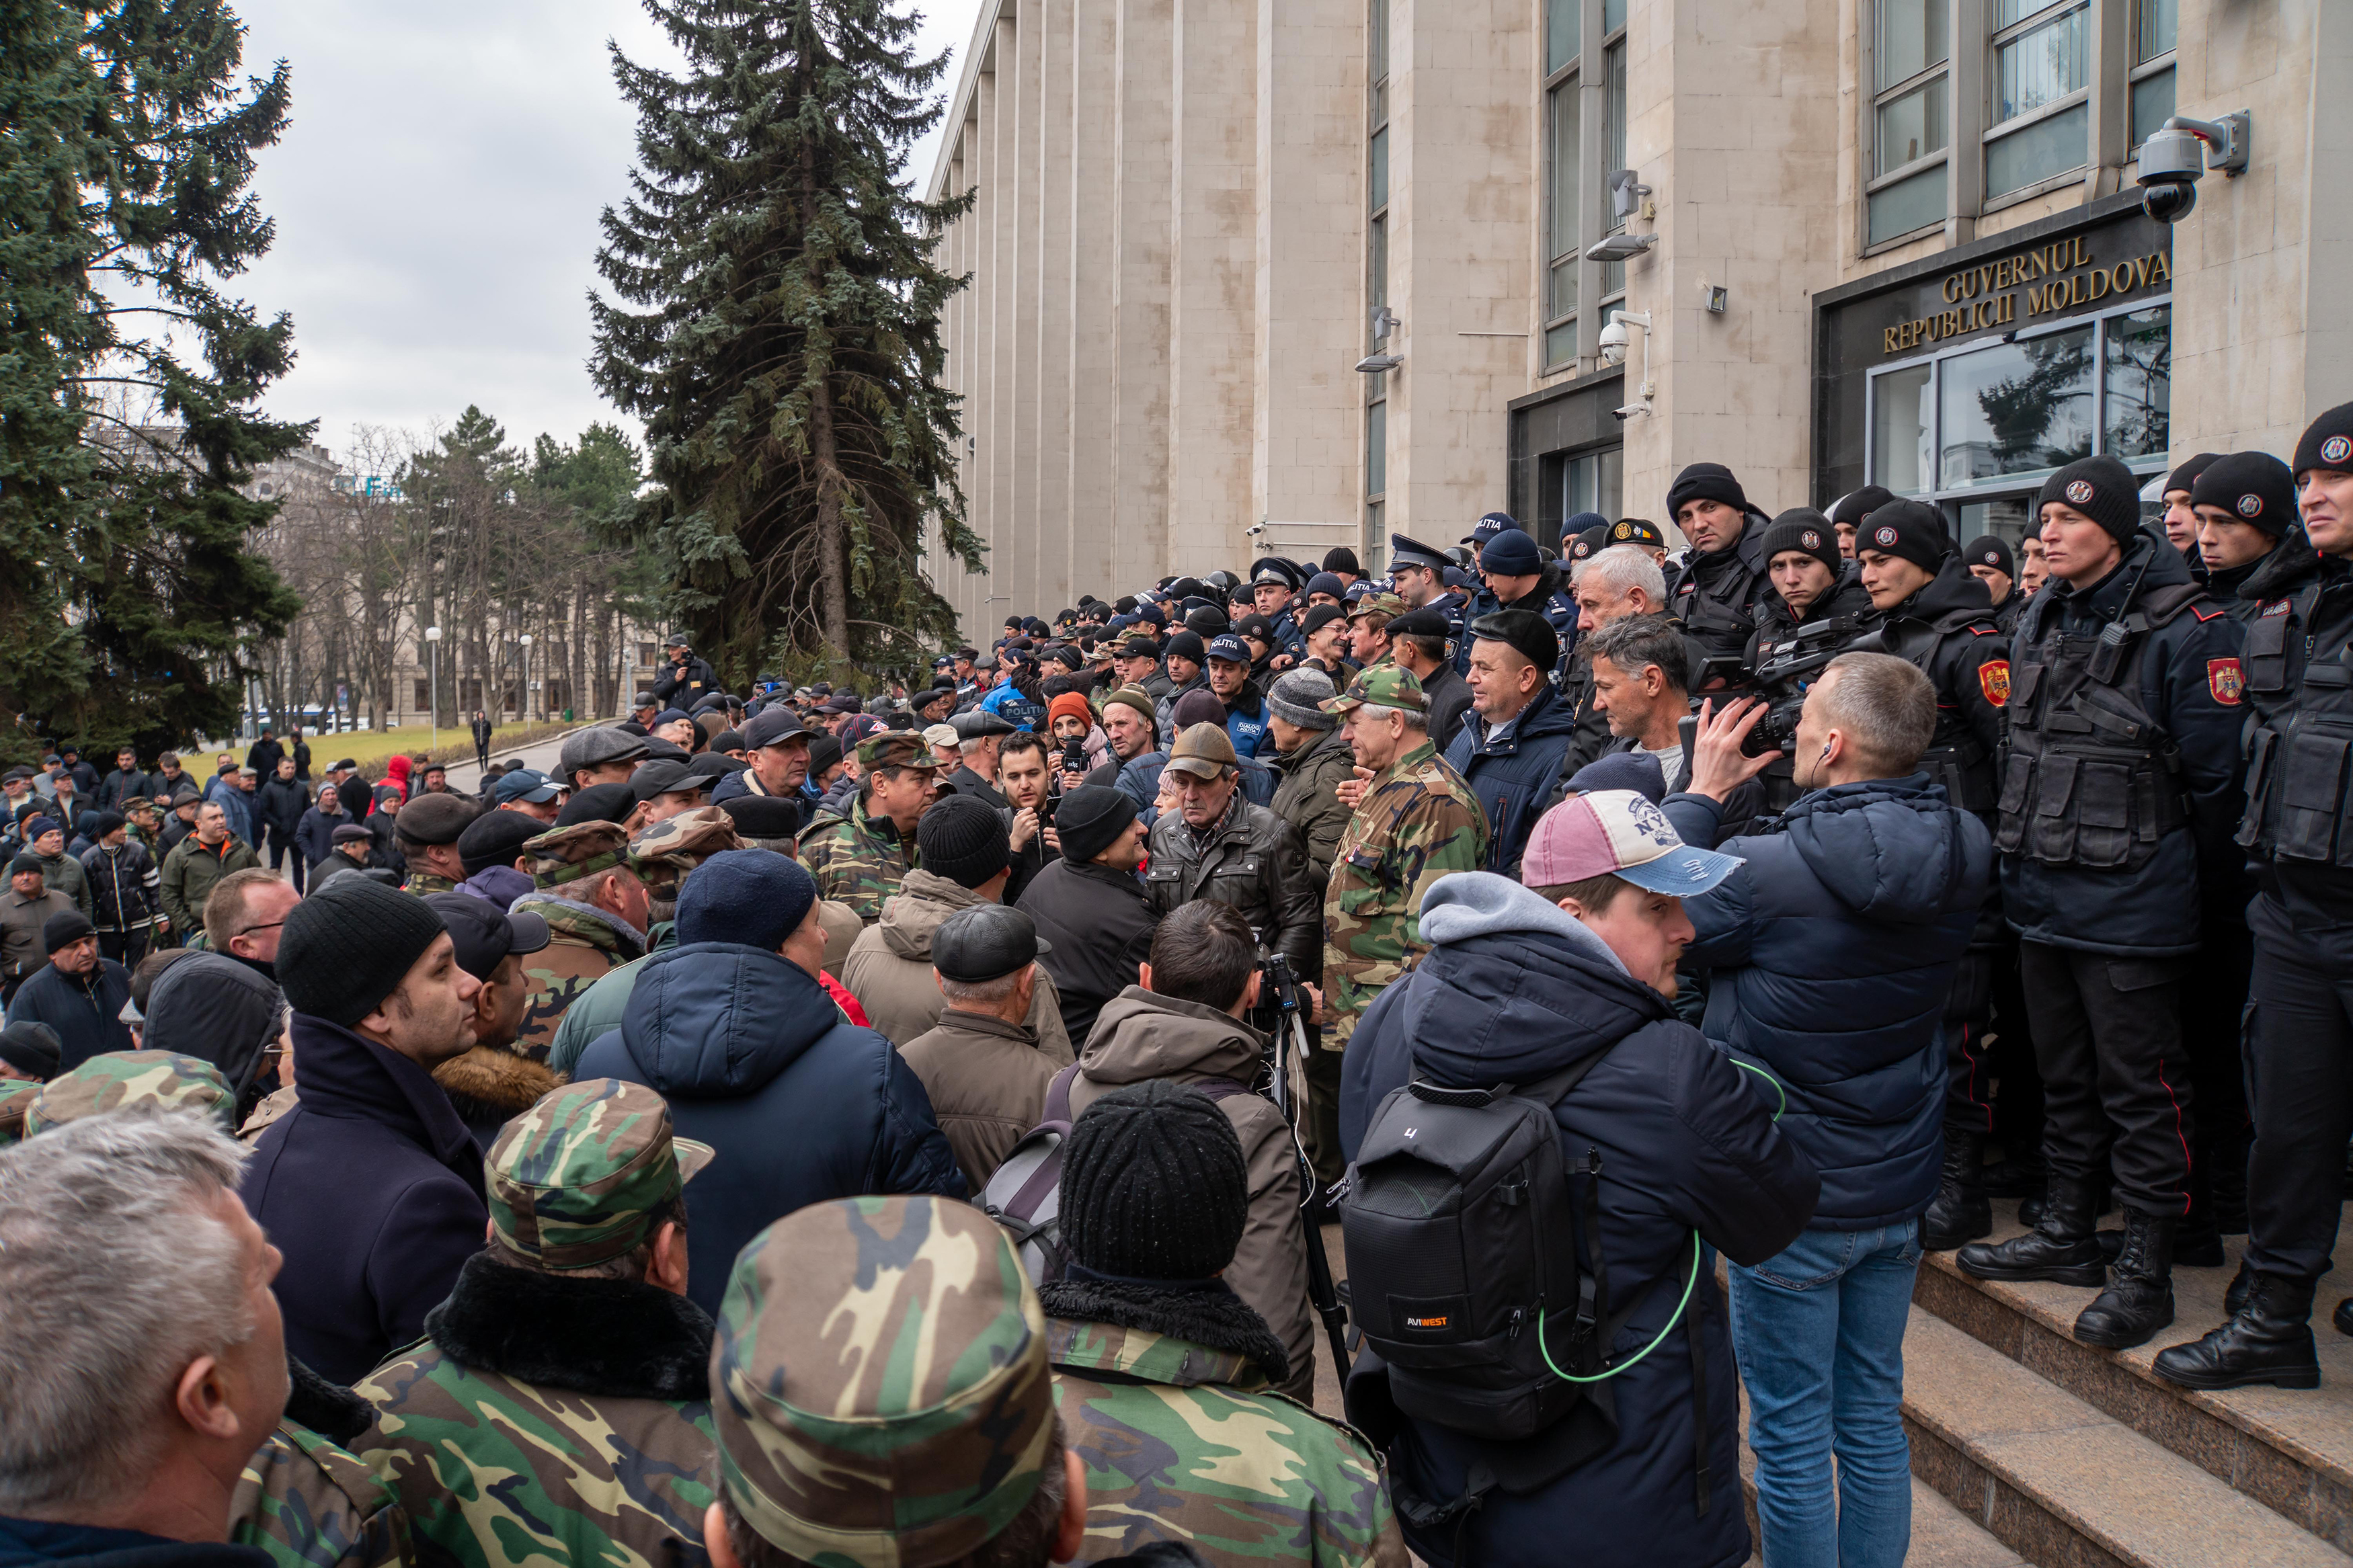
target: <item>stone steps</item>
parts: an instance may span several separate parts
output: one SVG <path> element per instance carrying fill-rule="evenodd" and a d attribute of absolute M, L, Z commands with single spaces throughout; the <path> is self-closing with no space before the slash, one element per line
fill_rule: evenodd
<path fill-rule="evenodd" d="M 2224 1268 L 2176 1269 L 2177 1321 L 2147 1345 L 2118 1353 L 2079 1343 L 2069 1330 L 2094 1290 L 2046 1283 L 2019 1285 L 1975 1280 L 1959 1272 L 1951 1253 L 1931 1254 L 1923 1263 L 1915 1288 L 1915 1310 L 1966 1335 L 1975 1345 L 2083 1405 L 2238 1496 L 2251 1500 L 2339 1553 L 2353 1553 L 2353 1340 L 2337 1333 L 2327 1320 L 2337 1294 L 2324 1286 L 2316 1311 L 2316 1340 L 2324 1373 L 2320 1390 L 2295 1392 L 2262 1387 L 2210 1394 L 2179 1389 L 2157 1378 L 2149 1365 L 2158 1350 L 2196 1337 L 2223 1321 L 2222 1295 L 2237 1266 L 2243 1238 L 2232 1238 Z M 1997 1229 L 1995 1240 L 2018 1232 L 2008 1222 Z"/>
<path fill-rule="evenodd" d="M 2027 1568 L 2023 1559 L 1960 1511 L 1916 1475 L 1912 1481 L 1912 1540 L 1905 1568 Z M 1742 1489 L 1752 1541 L 1758 1544 L 1748 1561 L 1749 1568 L 1761 1568 L 1762 1533 L 1757 1514 L 1754 1457 L 1746 1441 L 1746 1417 L 1744 1399 L 1740 1456 Z"/>

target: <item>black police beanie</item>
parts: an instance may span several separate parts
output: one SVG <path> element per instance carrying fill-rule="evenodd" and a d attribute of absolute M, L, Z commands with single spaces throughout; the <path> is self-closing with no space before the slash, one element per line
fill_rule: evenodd
<path fill-rule="evenodd" d="M 1674 479 L 1667 496 L 1668 516 L 1677 518 L 1681 505 L 1693 500 L 1712 500 L 1746 513 L 1749 505 L 1741 484 L 1725 466 L 1711 463 L 1699 463 L 1688 466 Z"/>
<path fill-rule="evenodd" d="M 2298 517 L 2294 477 L 2288 466 L 2269 453 L 2251 450 L 2218 458 L 2200 474 L 2192 489 L 2192 506 L 2214 507 L 2231 514 L 2233 520 L 2256 528 L 2274 538 L 2283 537 Z"/>
<path fill-rule="evenodd" d="M 1860 521 L 1856 541 L 1857 552 L 1874 551 L 1909 561 L 1934 574 L 1949 548 L 1949 539 L 1941 512 L 1925 502 L 1899 498 L 1875 510 Z"/>
<path fill-rule="evenodd" d="M 1775 556 L 1785 552 L 1800 552 L 1820 561 L 1836 575 L 1844 564 L 1830 520 L 1813 509 L 1801 507 L 1787 510 L 1776 517 L 1762 537 L 1762 555 L 1768 568 Z"/>
<path fill-rule="evenodd" d="M 2128 542 L 2140 527 L 2139 484 L 2119 460 L 2108 456 L 2093 456 L 2060 468 L 2045 480 L 2037 497 L 2036 516 L 2040 521 L 2043 506 L 2061 503 L 2089 518 L 2120 542 Z"/>
<path fill-rule="evenodd" d="M 1010 865 L 1009 832 L 996 809 L 976 796 L 956 795 L 941 798 L 923 812 L 916 827 L 921 868 L 968 889 L 976 889 Z"/>
<path fill-rule="evenodd" d="M 1865 486 L 1841 498 L 1832 505 L 1829 514 L 1833 523 L 1859 528 L 1862 519 L 1894 499 L 1894 493 L 1882 486 Z"/>
<path fill-rule="evenodd" d="M 1963 550 L 1963 561 L 1966 567 L 1989 566 L 2012 578 L 2017 576 L 2014 553 L 2008 541 L 1988 533 L 1971 541 Z"/>
<path fill-rule="evenodd" d="M 363 876 L 341 876 L 327 880 L 292 909 L 283 926 L 275 968 L 279 985 L 294 1010 L 346 1028 L 353 1027 L 397 988 L 415 963 L 447 930 L 439 915 L 423 900 Z"/>
<path fill-rule="evenodd" d="M 1162 1079 L 1115 1089 L 1094 1102 L 1077 1119 L 1064 1149 L 1060 1215 L 1063 1237 L 1079 1265 L 1096 1273 L 1127 1279 L 1191 1281 L 1211 1279 L 1231 1264 L 1249 1218 L 1248 1169 L 1239 1138 L 1221 1107 L 1196 1089 Z"/>
<path fill-rule="evenodd" d="M 2207 468 L 2218 460 L 2221 455 L 2211 452 L 2202 452 L 2191 456 L 2173 469 L 2165 481 L 2162 494 L 2169 494 L 2176 491 L 2194 491 L 2197 480 Z"/>
<path fill-rule="evenodd" d="M 2297 444 L 2291 466 L 2293 473 L 2301 475 L 2315 469 L 2353 472 L 2353 402 L 2329 408 L 2311 423 Z"/>

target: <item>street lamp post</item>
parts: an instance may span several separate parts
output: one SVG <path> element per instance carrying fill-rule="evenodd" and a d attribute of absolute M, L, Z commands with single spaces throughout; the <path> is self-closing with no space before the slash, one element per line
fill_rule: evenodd
<path fill-rule="evenodd" d="M 526 633 L 521 635 L 519 640 L 522 650 L 523 674 L 522 689 L 519 701 L 519 717 L 526 725 L 531 720 L 531 651 L 533 642 L 533 635 Z"/>
<path fill-rule="evenodd" d="M 430 696 L 432 735 L 432 745 L 438 749 L 438 647 L 442 636 L 441 628 L 437 626 L 426 627 L 425 636 L 428 648 L 428 685 Z"/>

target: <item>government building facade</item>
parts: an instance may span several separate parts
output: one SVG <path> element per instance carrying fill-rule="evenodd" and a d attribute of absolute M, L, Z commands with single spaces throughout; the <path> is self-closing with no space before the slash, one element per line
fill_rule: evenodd
<path fill-rule="evenodd" d="M 1346 543 L 1377 573 L 1390 530 L 1451 545 L 1482 511 L 1508 510 L 1547 546 L 1578 510 L 1659 521 L 1672 473 L 1694 460 L 1727 463 L 1767 513 L 1877 483 L 1939 503 L 1957 532 L 2021 535 L 2042 475 L 2096 450 L 2152 476 L 2191 450 L 2287 449 L 2307 417 L 2353 393 L 2353 22 L 2341 0 L 985 0 L 926 194 L 976 194 L 940 243 L 943 265 L 972 279 L 946 313 L 947 381 L 965 400 L 962 489 L 990 563 L 976 575 L 934 557 L 933 575 L 976 636 L 999 620 L 1277 552 L 1303 559 Z M 2143 148 L 2171 115 L 2231 126 L 2236 141 L 2206 148 L 2189 211 L 2162 223 L 2142 200 Z"/>

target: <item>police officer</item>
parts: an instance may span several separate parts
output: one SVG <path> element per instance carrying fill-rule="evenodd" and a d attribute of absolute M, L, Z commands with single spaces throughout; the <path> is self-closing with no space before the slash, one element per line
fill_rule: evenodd
<path fill-rule="evenodd" d="M 1544 619 L 1554 632 L 1560 654 L 1545 676 L 1557 690 L 1566 678 L 1576 636 L 1577 611 L 1558 564 L 1545 561 L 1534 539 L 1515 525 L 1499 530 L 1482 545 L 1479 562 L 1483 584 L 1472 599 L 1467 616 L 1473 621 L 1506 609 L 1525 610 Z M 1472 637 L 1458 641 L 1454 660 L 1456 673 L 1469 675 Z"/>
<path fill-rule="evenodd" d="M 2220 460 L 2221 454 L 2203 452 L 2193 455 L 2176 467 L 2167 478 L 2160 494 L 2164 509 L 2162 525 L 2169 542 L 2181 552 L 2193 574 L 2202 583 L 2208 579 L 2208 569 L 2202 558 L 2199 538 L 2199 518 L 2193 502 L 2196 482 L 2208 467 Z M 2227 603 L 2231 595 L 2218 593 L 2217 596 Z"/>
<path fill-rule="evenodd" d="M 1756 628 L 1756 605 L 1768 585 L 1763 547 L 1767 520 L 1750 505 L 1737 479 L 1721 464 L 1701 463 L 1686 467 L 1669 488 L 1668 510 L 1692 545 L 1692 553 L 1669 590 L 1668 612 L 1692 637 L 1702 663 L 1694 672 L 1694 691 L 1733 675 Z"/>
<path fill-rule="evenodd" d="M 2006 752 L 1998 806 L 2004 913 L 2021 936 L 2021 970 L 2044 1086 L 2048 1197 L 2032 1232 L 2002 1244 L 1963 1247 L 1958 1266 L 1978 1278 L 2107 1286 L 2076 1321 L 2074 1337 L 2110 1349 L 2141 1344 L 2171 1321 L 2174 1230 L 2189 1204 L 2189 1155 L 2182 1135 L 2193 1111 L 2179 1018 L 2182 960 L 2197 952 L 2200 887 L 2237 874 L 2232 831 L 2240 812 L 2241 626 L 2197 586 L 2179 552 L 2138 526 L 2137 483 L 2118 460 L 2101 455 L 2062 467 L 2043 484 L 2037 503 L 2052 583 L 2026 609 L 2012 646 Z M 2109 1279 L 2093 1225 L 2105 1163 L 2126 1212 L 2124 1247 Z"/>
<path fill-rule="evenodd" d="M 1395 593 L 1408 610 L 1433 606 L 1447 616 L 1450 639 L 1459 649 L 1463 643 L 1465 599 L 1450 588 L 1444 575 L 1454 564 L 1445 552 L 1399 533 L 1389 534 L 1389 564 Z"/>
<path fill-rule="evenodd" d="M 1996 621 L 2005 643 L 2013 632 L 2026 595 L 2018 586 L 2015 554 L 2008 542 L 1994 534 L 1984 534 L 1964 545 L 1961 557 L 1969 574 L 1986 585 L 1991 600 Z"/>
<path fill-rule="evenodd" d="M 1297 599 L 1307 576 L 1294 563 L 1279 556 L 1268 556 L 1257 561 L 1252 573 L 1250 591 L 1256 613 L 1268 617 L 1272 626 L 1275 652 L 1270 666 L 1276 670 L 1287 668 L 1305 655 L 1304 641 L 1298 621 Z"/>
<path fill-rule="evenodd" d="M 2251 1231 L 2244 1264 L 2227 1298 L 2233 1318 L 2200 1340 L 2158 1353 L 2158 1374 L 2192 1388 L 2226 1388 L 2258 1383 L 2315 1388 L 2320 1376 L 2308 1323 L 2317 1278 L 2328 1269 L 2337 1236 L 2344 1148 L 2353 1130 L 2348 1078 L 2353 1072 L 2353 834 L 2342 822 L 2352 781 L 2343 764 L 2353 713 L 2353 403 L 2325 412 L 2303 435 L 2293 459 L 2303 531 L 2312 548 L 2276 549 L 2241 592 L 2260 606 L 2245 634 L 2245 686 L 2251 715 L 2246 811 L 2237 837 L 2260 866 L 2260 891 L 2249 910 L 2254 949 L 2248 1071 L 2254 1096 L 2255 1141 L 2247 1173 Z M 2341 1303 L 2336 1316 L 2341 1331 L 2353 1319 Z"/>
<path fill-rule="evenodd" d="M 1855 558 L 1857 533 L 1862 519 L 1895 498 L 1890 490 L 1879 486 L 1868 486 L 1840 498 L 1828 511 L 1841 555 L 1850 561 Z"/>
<path fill-rule="evenodd" d="M 1917 500 L 1894 500 L 1862 519 L 1856 542 L 1859 576 L 1882 620 L 1879 645 L 1927 674 L 1937 694 L 1936 727 L 1918 766 L 1944 787 L 1949 800 L 1995 826 L 1996 763 L 2010 685 L 2009 650 L 1990 605 L 1989 591 L 1951 548 L 1941 512 Z M 1990 1205 L 1983 1184 L 1985 1142 L 1993 1127 L 1986 1045 L 1998 972 L 2017 967 L 2015 939 L 2003 925 L 1997 893 L 1989 900 L 1957 973 L 1945 1019 L 1947 1064 L 1944 1166 L 1938 1194 L 1923 1221 L 1921 1245 L 1931 1250 L 1946 1250 L 1983 1237 L 1991 1230 Z"/>
<path fill-rule="evenodd" d="M 1836 653 L 1849 647 L 1876 626 L 1877 616 L 1854 565 L 1840 557 L 1828 519 L 1809 507 L 1784 511 L 1763 533 L 1760 552 L 1767 563 L 1767 584 L 1756 605 L 1757 628 L 1745 653 L 1746 669 L 1757 674 L 1778 648 L 1804 661 L 1803 679 L 1810 681 Z M 1788 808 L 1801 793 L 1795 784 L 1795 759 L 1781 752 L 1757 776 L 1763 811 L 1777 813 Z M 1791 695 L 1785 684 L 1763 683 L 1768 699 Z M 1814 647 L 1790 647 L 1802 631 Z"/>

